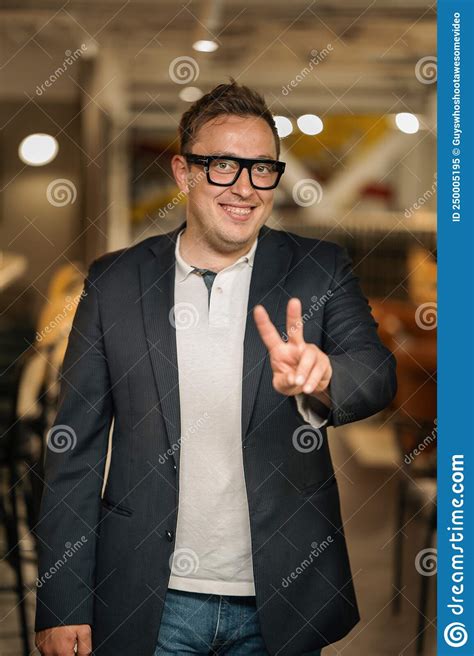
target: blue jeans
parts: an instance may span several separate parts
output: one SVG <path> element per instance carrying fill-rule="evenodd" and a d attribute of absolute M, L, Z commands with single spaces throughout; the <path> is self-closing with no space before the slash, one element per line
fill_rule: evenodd
<path fill-rule="evenodd" d="M 181 656 L 193 654 L 199 654 L 203 656 L 268 656 L 263 639 L 261 635 L 255 600 L 253 596 L 233 596 L 198 593 L 168 589 L 165 600 L 156 650 L 154 656 Z M 301 656 L 320 656 L 321 651 L 317 650 Z"/>

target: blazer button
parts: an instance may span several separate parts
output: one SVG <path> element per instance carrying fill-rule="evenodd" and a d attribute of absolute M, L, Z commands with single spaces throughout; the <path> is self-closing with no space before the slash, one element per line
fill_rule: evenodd
<path fill-rule="evenodd" d="M 169 542 L 173 541 L 174 535 L 172 531 L 168 530 L 166 530 L 165 534 L 166 538 Z"/>
<path fill-rule="evenodd" d="M 177 468 L 177 467 L 174 463 L 173 468 L 176 472 Z"/>

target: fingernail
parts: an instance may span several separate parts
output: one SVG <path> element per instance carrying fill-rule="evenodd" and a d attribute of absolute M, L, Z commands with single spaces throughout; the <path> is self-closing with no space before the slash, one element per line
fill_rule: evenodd
<path fill-rule="evenodd" d="M 297 385 L 301 385 L 304 381 L 304 379 L 303 375 L 299 375 L 296 377 L 296 381 L 295 381 Z"/>

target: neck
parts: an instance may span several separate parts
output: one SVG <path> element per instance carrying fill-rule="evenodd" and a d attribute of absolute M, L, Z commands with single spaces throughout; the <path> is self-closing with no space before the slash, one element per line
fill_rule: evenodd
<path fill-rule="evenodd" d="M 194 266 L 211 270 L 217 272 L 229 266 L 250 250 L 252 244 L 247 244 L 233 251 L 228 253 L 216 251 L 209 242 L 202 237 L 199 233 L 195 233 L 188 224 L 180 238 L 180 254 L 187 263 Z"/>

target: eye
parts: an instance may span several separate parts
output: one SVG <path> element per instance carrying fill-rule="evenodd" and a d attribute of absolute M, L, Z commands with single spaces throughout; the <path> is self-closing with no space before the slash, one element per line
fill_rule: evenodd
<path fill-rule="evenodd" d="M 272 173 L 274 171 L 274 167 L 273 164 L 269 164 L 261 163 L 256 165 L 256 169 L 259 174 L 263 174 L 263 175 Z"/>
<path fill-rule="evenodd" d="M 211 164 L 211 169 L 217 173 L 234 173 L 238 169 L 238 165 L 233 160 L 221 159 L 216 159 Z"/>

